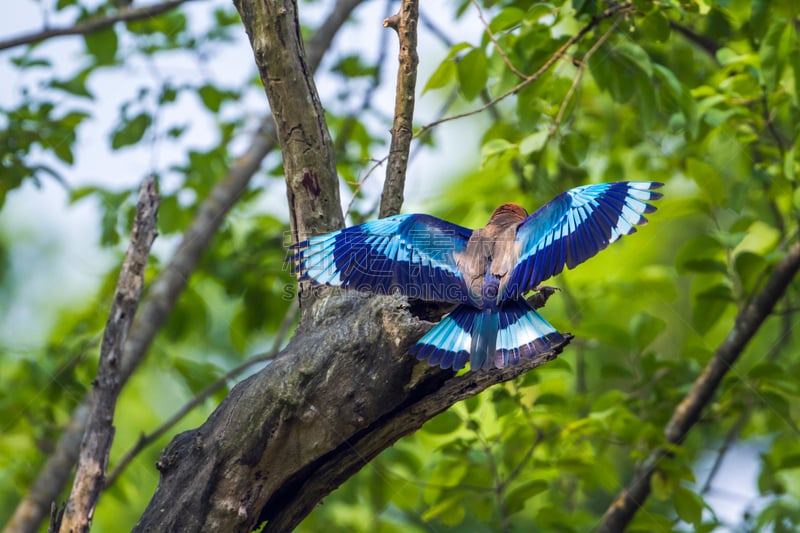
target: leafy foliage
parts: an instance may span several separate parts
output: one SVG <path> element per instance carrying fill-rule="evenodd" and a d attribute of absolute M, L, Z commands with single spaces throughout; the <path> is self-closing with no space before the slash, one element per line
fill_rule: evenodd
<path fill-rule="evenodd" d="M 559 287 L 543 312 L 559 328 L 577 337 L 560 359 L 510 384 L 469 399 L 396 444 L 331 495 L 301 526 L 301 531 L 587 531 L 595 527 L 615 494 L 628 482 L 635 466 L 664 441 L 664 426 L 693 381 L 797 234 L 800 114 L 797 6 L 792 0 L 650 2 L 487 0 L 479 3 L 489 27 L 482 27 L 473 1 L 421 8 L 436 29 L 442 17 L 473 21 L 480 31 L 445 44 L 445 51 L 419 50 L 430 65 L 419 106 L 465 112 L 509 94 L 490 106 L 491 120 L 478 123 L 459 118 L 459 127 L 477 131 L 477 144 L 445 138 L 454 131 L 444 125 L 429 130 L 415 148 L 436 155 L 453 143 L 474 168 L 460 175 L 443 161 L 434 172 L 444 174 L 435 197 L 408 196 L 437 215 L 465 225 L 479 226 L 497 204 L 513 200 L 533 209 L 557 193 L 585 182 L 642 179 L 666 182 L 665 197 L 649 225 L 576 270 L 548 282 Z M 0 105 L 0 205 L 5 211 L 21 202 L 30 183 L 48 188 L 53 180 L 69 187 L 70 210 L 94 206 L 99 253 L 118 258 L 129 229 L 132 185 L 101 176 L 99 168 L 87 182 L 74 169 L 101 147 L 113 157 L 138 162 L 133 179 L 155 172 L 161 179 L 160 245 L 150 279 L 161 273 L 188 225 L 250 138 L 266 105 L 251 69 L 242 83 L 212 73 L 216 60 L 232 49 L 242 63 L 253 63 L 235 11 L 227 3 L 207 7 L 205 29 L 196 11 L 186 8 L 88 33 L 72 72 L 58 65 L 69 58 L 36 45 L 1 56 L 19 76 L 20 98 Z M 795 330 L 798 290 L 792 286 L 779 313 L 762 328 L 684 445 L 657 464 L 650 498 L 629 531 L 794 530 L 800 528 L 797 434 L 800 362 Z M 246 358 L 265 353 L 283 325 L 294 291 L 284 264 L 287 219 L 278 159 L 270 155 L 193 274 L 146 363 L 120 399 L 111 468 L 137 439 Z M 112 267 L 80 298 L 59 309 L 53 324 L 39 324 L 40 341 L 22 349 L 10 330 L 0 342 L 0 407 L 9 417 L 0 427 L 0 518 L 6 519 L 33 480 L 93 377 L 98 346 L 117 270 Z M 354 201 L 353 222 L 369 217 L 377 204 L 370 167 L 385 154 L 390 119 L 374 95 L 394 70 L 392 55 L 372 57 L 365 41 L 363 49 L 336 54 L 320 87 L 337 153 L 337 169 Z M 94 525 L 98 531 L 123 529 L 136 521 L 158 481 L 153 466 L 168 434 L 141 453 L 101 499 Z M 0 291 L 3 316 L 25 304 L 26 295 L 13 290 L 25 274 L 26 234 L 14 234 L 0 212 Z M 131 67 L 151 72 L 147 80 L 135 77 L 109 109 L 103 76 Z M 91 8 L 78 1 L 59 1 L 55 9 L 80 21 L 114 12 L 110 5 Z M 540 78 L 515 89 L 591 22 L 592 28 Z M 199 424 L 227 390 L 227 384 L 170 432 Z M 758 472 L 751 484 L 736 461 L 744 455 Z M 732 446 L 738 453 L 723 462 L 719 473 L 710 465 Z M 743 494 L 735 494 L 719 479 L 732 475 Z M 190 75 L 175 76 L 174 65 L 192 64 Z M 434 171 L 421 165 L 411 169 L 433 179 Z"/>

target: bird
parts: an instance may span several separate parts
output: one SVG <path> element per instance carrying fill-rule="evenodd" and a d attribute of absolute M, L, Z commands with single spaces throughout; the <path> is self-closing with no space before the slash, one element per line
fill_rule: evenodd
<path fill-rule="evenodd" d="M 399 293 L 410 298 L 454 304 L 455 308 L 411 347 L 409 353 L 444 369 L 461 370 L 468 362 L 472 371 L 504 368 L 559 346 L 566 340 L 526 299 L 525 295 L 538 288 L 542 282 L 562 272 L 565 266 L 571 270 L 648 221 L 644 216 L 657 210 L 648 202 L 661 198 L 662 194 L 656 191 L 663 183 L 645 181 L 623 181 L 579 186 L 559 194 L 531 214 L 517 203 L 505 203 L 495 209 L 485 227 L 473 230 L 426 214 L 398 214 L 314 237 L 292 245 L 287 260 L 293 263 L 292 271 L 302 281 L 379 294 Z"/>

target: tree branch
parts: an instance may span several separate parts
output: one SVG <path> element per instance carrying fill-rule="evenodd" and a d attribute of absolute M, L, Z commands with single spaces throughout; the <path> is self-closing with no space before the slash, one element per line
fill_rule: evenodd
<path fill-rule="evenodd" d="M 182 407 L 171 417 L 154 430 L 147 434 L 142 434 L 136 444 L 124 454 L 116 464 L 106 480 L 105 488 L 111 486 L 119 477 L 132 460 L 143 450 L 162 436 L 190 412 L 207 400 L 227 383 L 235 379 L 241 374 L 255 365 L 273 359 L 279 351 L 292 325 L 296 321 L 298 309 L 297 300 L 294 300 L 283 320 L 270 350 L 266 353 L 251 357 L 242 364 L 230 370 L 217 380 L 210 384 Z"/>
<path fill-rule="evenodd" d="M 162 327 L 225 217 L 243 194 L 262 161 L 277 145 L 274 121 L 268 114 L 263 120 L 245 153 L 237 159 L 201 204 L 172 259 L 154 282 L 142 304 L 124 351 L 120 379 L 125 382 L 142 361 L 156 335 Z M 57 499 L 65 486 L 78 455 L 78 450 L 85 427 L 85 413 L 88 408 L 88 397 L 73 410 L 72 416 L 50 459 L 46 462 L 31 489 L 21 501 L 3 533 L 34 533 L 50 511 L 50 504 Z M 336 34 L 352 12 L 363 0 L 338 0 L 329 15 L 308 43 L 308 64 L 312 71 L 317 68 Z"/>
<path fill-rule="evenodd" d="M 588 65 L 589 60 L 606 41 L 619 25 L 620 19 L 616 19 L 611 26 L 592 46 L 583 56 L 577 68 L 577 72 L 570 87 L 567 92 L 560 106 L 550 130 L 550 136 L 555 135 L 559 128 L 565 115 L 568 106 L 577 88 Z"/>
<path fill-rule="evenodd" d="M 384 20 L 384 27 L 390 27 L 396 30 L 399 38 L 399 63 L 396 89 L 394 118 L 386 177 L 382 194 L 379 214 L 381 218 L 399 213 L 404 199 L 404 187 L 412 134 L 418 60 L 417 47 L 417 35 L 419 15 L 419 0 L 403 0 L 398 14 Z"/>
<path fill-rule="evenodd" d="M 786 255 L 775 267 L 763 289 L 737 315 L 734 326 L 696 380 L 691 389 L 676 408 L 664 431 L 667 445 L 680 445 L 700 417 L 703 410 L 711 401 L 723 378 L 740 356 L 749 341 L 755 334 L 782 296 L 800 268 L 800 242 L 795 242 Z M 669 454 L 665 446 L 653 451 L 636 471 L 630 484 L 619 493 L 604 515 L 599 533 L 611 533 L 623 531 L 650 494 L 650 480 L 660 459 Z"/>
<path fill-rule="evenodd" d="M 109 454 L 115 430 L 113 425 L 114 409 L 123 384 L 119 375 L 123 348 L 143 291 L 145 270 L 151 247 L 157 235 L 157 216 L 159 200 L 154 177 L 148 177 L 141 186 L 129 245 L 118 280 L 101 347 L 97 376 L 94 381 L 89 403 L 90 407 L 86 430 L 81 445 L 77 468 L 72 489 L 61 524 L 54 525 L 53 529 L 75 533 L 89 530 L 97 500 L 104 483 Z"/>
<path fill-rule="evenodd" d="M 130 9 L 120 10 L 112 15 L 92 18 L 67 27 L 46 29 L 25 34 L 5 40 L 0 41 L 0 51 L 19 46 L 41 42 L 56 37 L 75 35 L 85 35 L 114 25 L 119 22 L 127 22 L 155 17 L 171 10 L 190 0 L 171 0 L 166 2 Z"/>
<path fill-rule="evenodd" d="M 297 14 L 296 0 L 277 0 L 259 1 L 235 0 L 253 49 L 257 66 L 269 100 L 276 126 L 277 135 L 282 151 L 292 233 L 295 242 L 316 234 L 323 233 L 343 227 L 344 219 L 342 214 L 334 150 L 314 81 L 305 56 Z"/>
<path fill-rule="evenodd" d="M 477 0 L 471 0 L 471 2 L 477 11 L 480 19 L 489 38 L 493 44 L 496 51 L 501 57 L 506 65 L 515 75 L 521 79 L 525 79 L 526 75 L 519 70 L 511 61 L 492 31 Z"/>
<path fill-rule="evenodd" d="M 302 324 L 288 346 L 267 368 L 237 385 L 201 428 L 178 435 L 163 453 L 158 464 L 161 475 L 159 487 L 135 530 L 206 531 L 250 531 L 266 520 L 264 533 L 291 531 L 325 496 L 397 439 L 418 429 L 423 423 L 456 402 L 476 394 L 494 384 L 510 380 L 555 358 L 569 339 L 554 350 L 516 366 L 489 372 L 471 372 L 455 378 L 452 372 L 416 362 L 406 354 L 409 346 L 432 325 L 413 318 L 403 297 L 366 295 L 334 290 L 329 297 L 315 300 L 308 315 L 318 322 Z"/>

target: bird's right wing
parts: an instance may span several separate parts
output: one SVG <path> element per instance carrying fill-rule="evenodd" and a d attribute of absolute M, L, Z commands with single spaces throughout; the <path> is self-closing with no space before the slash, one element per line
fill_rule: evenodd
<path fill-rule="evenodd" d="M 293 254 L 290 259 L 294 264 L 293 273 L 299 274 L 301 280 L 310 280 L 317 283 L 383 294 L 398 291 L 407 296 L 430 301 L 469 303 L 469 294 L 463 276 L 457 267 L 456 256 L 464 251 L 472 230 L 423 214 L 403 214 L 380 219 L 308 239 L 291 247 Z"/>

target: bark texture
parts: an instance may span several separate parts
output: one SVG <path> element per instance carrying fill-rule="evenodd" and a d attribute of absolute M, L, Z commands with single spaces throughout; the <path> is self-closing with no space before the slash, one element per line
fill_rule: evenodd
<path fill-rule="evenodd" d="M 344 221 L 341 209 L 334 150 L 310 67 L 307 62 L 300 32 L 296 2 L 291 0 L 270 0 L 256 1 L 236 0 L 235 4 L 240 13 L 252 46 L 257 66 L 269 100 L 282 153 L 293 237 L 293 242 L 343 227 Z"/>
<path fill-rule="evenodd" d="M 455 378 L 453 372 L 427 366 L 406 355 L 408 347 L 431 326 L 410 314 L 405 298 L 389 296 L 372 296 L 338 291 L 313 303 L 308 319 L 279 357 L 263 371 L 237 385 L 201 428 L 178 435 L 163 453 L 158 465 L 161 475 L 160 486 L 134 531 L 250 531 L 266 521 L 264 532 L 288 532 L 297 525 L 321 499 L 387 447 L 457 401 L 472 396 L 494 384 L 506 381 L 555 358 L 571 337 L 557 349 L 501 371 L 473 372 Z"/>

